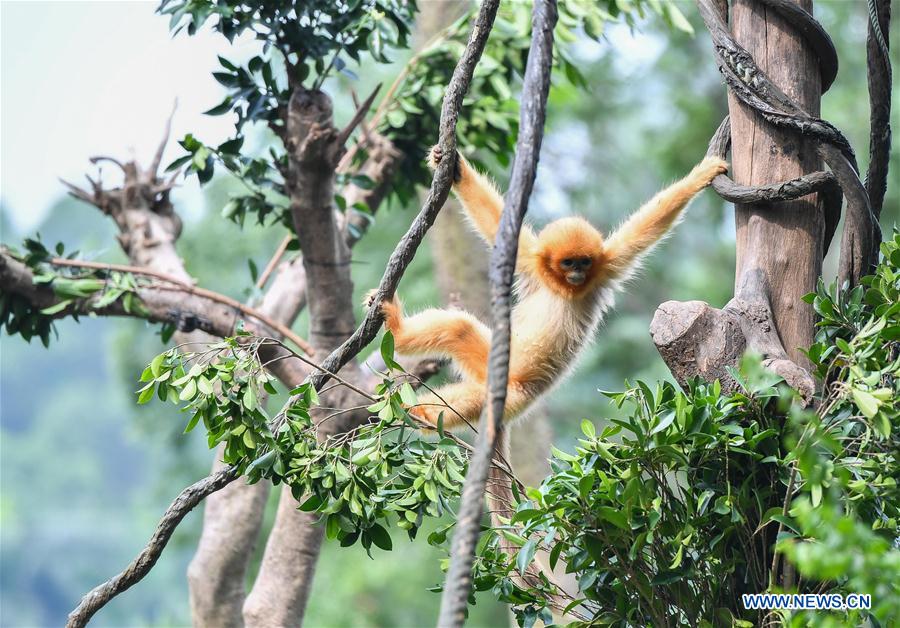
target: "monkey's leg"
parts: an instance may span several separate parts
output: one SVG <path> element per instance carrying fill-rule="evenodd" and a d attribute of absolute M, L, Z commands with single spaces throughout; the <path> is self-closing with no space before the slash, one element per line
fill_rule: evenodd
<path fill-rule="evenodd" d="M 394 336 L 396 350 L 401 353 L 411 355 L 436 355 L 447 356 L 453 359 L 462 373 L 472 380 L 483 382 L 486 378 L 488 355 L 490 344 L 490 333 L 487 327 L 471 314 L 460 311 L 430 309 L 409 317 L 404 317 L 398 302 L 383 305 L 386 326 Z"/>
<path fill-rule="evenodd" d="M 486 388 L 484 384 L 467 380 L 442 386 L 433 392 L 428 392 L 419 395 L 419 403 L 414 407 L 410 409 L 410 413 L 431 425 L 437 426 L 439 415 L 443 412 L 443 426 L 447 429 L 451 429 L 469 424 L 476 428 L 483 408 L 486 395 Z"/>
<path fill-rule="evenodd" d="M 663 237 L 677 221 L 686 205 L 717 176 L 727 172 L 728 164 L 719 158 L 707 157 L 700 163 L 685 177 L 660 192 L 627 219 L 610 237 L 605 248 L 609 258 L 608 263 L 610 268 L 618 274 L 627 273 L 638 257 L 649 249 Z"/>

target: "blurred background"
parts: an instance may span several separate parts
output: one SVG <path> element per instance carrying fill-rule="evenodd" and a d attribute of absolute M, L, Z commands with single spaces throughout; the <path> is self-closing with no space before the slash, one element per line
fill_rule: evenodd
<path fill-rule="evenodd" d="M 4 335 L 0 355 L 0 623 L 5 626 L 60 625 L 83 593 L 124 566 L 144 544 L 163 510 L 182 487 L 207 473 L 212 456 L 200 431 L 182 437 L 185 418 L 164 404 L 135 405 L 136 382 L 145 364 L 164 348 L 156 329 L 134 320 L 88 319 L 61 321 L 50 350 Z M 84 258 L 123 262 L 112 223 L 95 209 L 66 196 L 59 178 L 80 182 L 83 173 L 97 173 L 87 160 L 98 153 L 149 161 L 176 97 L 173 139 L 191 131 L 212 145 L 230 137 L 231 118 L 200 115 L 223 98 L 221 89 L 211 76 L 220 53 L 239 60 L 256 52 L 253 41 L 228 42 L 212 33 L 172 38 L 152 2 L 4 2 L 0 5 L 2 76 L 0 228 L 4 245 L 39 233 L 46 244 L 61 241 Z M 726 111 L 725 93 L 710 54 L 710 44 L 692 2 L 681 7 L 698 34 L 691 38 L 650 19 L 633 32 L 624 26 L 610 28 L 603 43 L 579 42 L 574 51 L 590 88 L 555 87 L 530 218 L 537 225 L 568 213 L 580 213 L 607 230 L 662 186 L 685 173 L 705 153 L 707 141 Z M 583 418 L 599 423 L 617 412 L 598 391 L 622 389 L 625 380 L 668 378 L 647 331 L 655 309 L 662 301 L 699 299 L 721 307 L 732 295 L 734 243 L 732 210 L 710 192 L 705 192 L 673 236 L 657 250 L 608 319 L 572 377 L 547 400 L 548 436 L 562 449 L 573 444 Z M 409 544 L 395 535 L 395 551 L 367 557 L 360 547 L 344 549 L 326 543 L 307 616 L 309 626 L 410 626 L 432 624 L 440 597 L 425 590 L 441 581 L 440 555 L 424 543 Z M 200 190 L 193 176 L 172 195 L 185 224 L 178 248 L 200 285 L 246 300 L 253 283 L 246 259 L 263 268 L 284 232 L 248 225 L 241 229 L 220 217 L 220 209 L 237 182 L 222 177 Z M 843 130 L 855 146 L 863 169 L 867 162 L 868 105 L 865 72 L 866 6 L 862 0 L 817 0 L 816 15 L 835 40 L 842 65 L 837 81 L 823 100 L 822 115 Z M 141 584 L 113 601 L 95 620 L 96 626 L 189 625 L 186 570 L 200 531 L 199 509 L 180 527 L 156 568 Z M 353 251 L 355 287 L 360 296 L 378 282 L 389 254 L 419 208 L 393 205 L 379 212 L 375 225 Z M 422 250 L 401 284 L 401 293 L 412 308 L 440 302 L 433 264 L 440 254 Z M 335 98 L 338 120 L 351 115 L 349 91 L 394 78 L 397 69 L 369 64 L 362 86 L 334 78 L 324 86 Z M 504 609 L 485 596 L 472 611 L 472 626 L 508 624 Z M 896 184 L 886 202 L 882 223 L 886 231 L 900 218 Z M 833 279 L 836 259 L 828 255 L 825 279 Z M 900 166 L 896 141 L 891 163 L 895 174 Z M 507 173 L 499 166 L 491 174 L 502 183 Z M 165 163 L 178 153 L 170 146 Z"/>

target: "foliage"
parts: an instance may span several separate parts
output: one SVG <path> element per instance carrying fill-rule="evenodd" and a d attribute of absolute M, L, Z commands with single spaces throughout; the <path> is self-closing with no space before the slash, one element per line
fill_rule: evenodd
<path fill-rule="evenodd" d="M 320 89 L 332 69 L 356 78 L 341 55 L 365 68 L 361 53 L 366 50 L 375 63 L 390 63 L 383 50 L 406 48 L 416 4 L 400 2 L 308 3 L 301 18 L 282 24 L 283 3 L 260 1 L 239 8 L 198 0 L 166 0 L 159 11 L 172 15 L 171 28 L 177 32 L 187 23 L 191 34 L 212 16 L 217 16 L 213 28 L 231 38 L 249 28 L 264 42 L 262 54 L 252 57 L 245 68 L 219 56 L 222 70 L 212 74 L 229 92 L 223 101 L 206 112 L 212 116 L 236 112 L 236 136 L 213 149 L 189 134 L 180 144 L 189 152 L 169 165 L 170 171 L 185 166 L 204 183 L 212 178 L 217 162 L 244 183 L 250 193 L 234 196 L 221 213 L 241 225 L 249 213 L 262 222 L 271 218 L 289 225 L 284 180 L 288 160 L 283 147 L 271 147 L 265 157 L 241 155 L 246 122 L 263 122 L 284 140 L 286 108 L 295 89 Z M 427 185 L 431 176 L 422 158 L 436 138 L 443 96 L 477 13 L 475 5 L 406 63 L 374 114 L 372 125 L 398 149 L 403 156 L 391 186 L 391 195 L 403 205 L 414 199 L 418 185 Z M 524 70 L 530 39 L 531 4 L 515 1 L 502 6 L 466 98 L 457 128 L 467 150 L 486 149 L 504 166 L 512 157 L 518 121 L 518 87 Z M 638 0 L 630 2 L 579 0 L 561 4 L 556 36 L 558 46 L 555 83 L 568 82 L 581 88 L 588 87 L 567 49 L 582 33 L 595 40 L 602 36 L 606 23 L 620 20 L 633 27 L 650 9 L 674 27 L 691 32 L 691 28 L 673 0 Z M 363 142 L 354 159 L 358 165 L 367 156 Z M 335 31 L 334 24 L 341 24 L 344 31 Z"/>
<path fill-rule="evenodd" d="M 457 133 L 464 140 L 462 148 L 480 166 L 475 150 L 486 150 L 505 167 L 513 156 L 518 124 L 519 97 L 517 93 L 524 73 L 530 39 L 531 5 L 525 1 L 502 4 L 486 47 L 475 73 L 458 122 Z M 394 192 L 402 204 L 409 201 L 416 185 L 428 184 L 431 177 L 421 157 L 434 142 L 445 85 L 449 83 L 455 64 L 465 45 L 474 17 L 472 10 L 447 28 L 411 60 L 394 96 L 379 107 L 378 130 L 393 142 L 404 156 Z M 674 2 L 641 0 L 627 3 L 608 1 L 579 0 L 559 4 L 559 21 L 555 31 L 556 49 L 553 83 L 554 88 L 567 83 L 587 90 L 588 85 L 572 58 L 569 48 L 582 34 L 595 41 L 602 37 L 606 24 L 621 20 L 633 27 L 639 17 L 644 17 L 648 6 L 678 28 L 691 29 Z"/>
<path fill-rule="evenodd" d="M 27 238 L 24 242 L 25 252 L 10 250 L 10 254 L 21 261 L 34 271 L 34 285 L 48 285 L 60 300 L 53 305 L 45 308 L 36 307 L 29 298 L 5 291 L 0 291 L 0 327 L 5 326 L 7 334 L 20 336 L 29 343 L 32 337 L 39 337 L 44 347 L 49 347 L 54 318 L 63 313 L 70 313 L 76 321 L 80 313 L 103 309 L 118 301 L 127 313 L 145 314 L 145 309 L 138 295 L 139 279 L 132 274 L 115 271 L 91 270 L 69 267 L 55 267 L 49 264 L 54 256 L 38 238 Z M 57 257 L 63 257 L 65 253 L 63 243 L 58 243 L 55 248 Z M 76 256 L 75 252 L 68 255 L 70 259 Z"/>
<path fill-rule="evenodd" d="M 608 624 L 749 625 L 763 618 L 739 605 L 741 594 L 781 590 L 872 593 L 877 599 L 870 616 L 882 622 L 897 619 L 900 550 L 888 549 L 898 534 L 900 459 L 900 307 L 898 303 L 900 234 L 883 246 L 884 260 L 862 289 L 838 291 L 821 288 L 809 298 L 822 316 L 817 344 L 809 350 L 826 384 L 813 412 L 778 377 L 762 368 L 758 358 L 748 357 L 735 376 L 742 390 L 723 395 L 719 385 L 694 382 L 684 392 L 667 382 L 652 388 L 640 381 L 624 392 L 606 393 L 617 405 L 633 408 L 626 419 L 615 419 L 598 434 L 592 422 L 582 422 L 583 437 L 572 455 L 554 448 L 550 475 L 538 488 L 514 489 L 518 503 L 512 520 L 483 539 L 475 569 L 475 590 L 492 590 L 500 600 L 513 604 L 522 626 L 547 618 L 553 585 L 545 576 L 526 584 L 521 577 L 542 549 L 552 569 L 561 564 L 577 577 L 581 597 L 569 606 L 584 621 Z M 225 441 L 225 461 L 239 466 L 253 482 L 263 478 L 287 483 L 305 511 L 321 513 L 328 538 L 391 550 L 389 527 L 395 525 L 414 538 L 425 517 L 441 517 L 458 497 L 467 462 L 467 446 L 440 430 L 440 440 L 425 440 L 407 410 L 417 403 L 410 382 L 386 373 L 368 407 L 374 422 L 320 443 L 316 436 L 316 393 L 307 383 L 297 388 L 280 414 L 270 420 L 258 401 L 262 392 L 277 392 L 260 362 L 259 349 L 272 341 L 243 335 L 216 344 L 200 355 L 172 349 L 157 357 L 145 370 L 138 400 L 147 402 L 154 394 L 180 402 L 193 414 L 186 432 L 203 420 L 211 447 Z M 803 579 L 798 586 L 780 566 L 781 553 L 794 562 Z M 430 543 L 444 547 L 452 522 L 429 535 Z M 381 348 L 386 363 L 394 368 L 392 337 L 386 334 Z M 786 623 L 838 621 L 833 617 L 784 617 Z M 501 536 L 519 547 L 515 557 L 505 555 L 499 543 Z M 866 611 L 849 611 L 844 619 L 862 620 Z"/>
<path fill-rule="evenodd" d="M 259 350 L 272 345 L 285 349 L 280 342 L 244 334 L 215 343 L 198 354 L 177 346 L 157 356 L 142 373 L 143 386 L 138 392 L 138 403 L 150 402 L 155 392 L 160 400 L 172 400 L 192 415 L 184 431 L 191 432 L 202 420 L 211 449 L 224 442 L 224 462 L 237 466 L 253 483 L 261 479 L 288 484 L 302 511 L 321 513 L 327 537 L 348 546 L 358 542 L 368 551 L 372 545 L 388 551 L 393 546 L 387 529 L 395 525 L 414 539 L 425 517 L 440 518 L 458 497 L 467 464 L 467 451 L 458 439 L 440 431 L 439 441 L 424 439 L 420 427 L 405 410 L 417 403 L 411 383 L 384 377 L 368 407 L 342 409 L 312 421 L 319 401 L 316 391 L 307 382 L 290 391 L 292 398 L 277 416 L 269 418 L 261 401 L 264 393 L 276 394 L 275 380 L 262 366 Z M 350 411 L 367 409 L 374 421 L 319 443 L 316 425 Z M 395 365 L 390 335 L 382 346 L 387 363 Z M 441 529 L 429 536 L 429 542 L 440 545 L 447 536 Z"/>
<path fill-rule="evenodd" d="M 169 439 L 179 418 L 158 403 L 136 406 L 124 397 L 151 356 L 162 349 L 142 321 L 92 316 L 79 327 L 64 320 L 57 323 L 61 337 L 47 353 L 9 336 L 2 339 L 3 543 L 4 566 L 20 577 L 3 580 L 1 609 L 2 623 L 13 625 L 54 625 L 63 624 L 74 600 L 131 559 L 171 499 L 173 487 L 185 486 L 208 471 L 209 455 L 203 438 Z M 616 30 L 609 45 L 572 47 L 573 57 L 592 89 L 576 89 L 556 76 L 542 166 L 548 174 L 542 185 L 558 196 L 536 199 L 530 210 L 539 221 L 546 210 L 583 212 L 598 224 L 610 225 L 664 182 L 681 175 L 701 152 L 724 107 L 724 94 L 705 38 L 690 39 L 652 24 L 641 28 L 640 49 L 620 49 Z M 567 384 L 549 399 L 558 446 L 566 450 L 581 416 L 600 417 L 616 413 L 594 390 L 618 387 L 626 376 L 654 381 L 666 371 L 645 334 L 655 305 L 670 298 L 724 302 L 731 294 L 733 243 L 721 234 L 731 226 L 712 194 L 692 206 L 693 219 L 684 222 L 668 246 L 692 255 L 655 255 L 644 270 L 645 280 L 621 297 L 600 344 L 592 348 Z M 365 561 L 362 551 L 327 543 L 307 615 L 309 625 L 425 625 L 436 615 L 438 596 L 409 594 L 436 580 L 437 551 L 422 543 L 399 543 L 394 530 L 394 550 Z M 200 285 L 234 296 L 247 281 L 246 256 L 254 256 L 261 269 L 280 234 L 249 226 L 242 233 L 218 216 L 229 195 L 247 194 L 240 181 L 222 175 L 204 189 L 206 212 L 199 221 L 193 213 L 178 243 L 188 268 Z M 846 129 L 854 145 L 865 146 L 868 136 L 864 48 L 866 7 L 855 3 L 816 3 L 817 15 L 835 40 L 841 59 L 842 77 L 823 101 L 824 116 Z M 183 571 L 195 549 L 200 520 L 188 517 L 150 577 L 130 591 L 127 604 L 111 604 L 97 620 L 112 625 L 185 625 L 190 622 Z M 125 261 L 112 245 L 116 227 L 106 216 L 62 196 L 40 229 L 48 243 L 61 239 L 87 252 L 86 257 Z M 406 216 L 394 215 L 374 226 L 354 251 L 357 298 L 377 281 Z M 413 309 L 437 302 L 430 256 L 420 255 L 404 279 L 403 290 Z M 17 238 L 10 216 L 38 216 L 45 207 L 19 204 L 14 190 L 29 181 L 10 181 L 0 214 L 5 239 Z M 487 590 L 470 616 L 471 625 L 502 625 L 506 609 L 484 603 Z M 121 33 L 141 33 L 158 19 L 136 13 Z M 892 187 L 882 217 L 887 232 L 900 206 Z M 3 78 L 19 92 L 28 93 L 36 73 Z M 40 137 L 45 119 L 33 116 L 18 123 Z M 59 13 L 34 13 L 34 22 L 52 26 Z M 274 76 L 287 80 L 277 51 L 272 51 Z M 392 67 L 369 64 L 365 75 L 390 73 Z M 113 99 L 127 109 L 130 96 L 115 88 Z M 336 109 L 349 107 L 349 98 L 335 89 Z M 84 63 L 83 47 L 67 55 L 71 63 Z M 109 12 L 101 7 L 91 14 L 98 25 Z M 115 72 L 90 83 L 95 93 Z M 879 578 L 879 565 L 867 564 L 869 578 Z M 891 25 L 895 41 L 900 34 L 900 20 Z M 354 604 L 333 604 L 334 599 L 354 599 Z M 856 545 L 848 536 L 840 550 Z M 33 55 L 43 43 L 33 37 Z M 489 605 L 495 615 L 480 615 Z"/>

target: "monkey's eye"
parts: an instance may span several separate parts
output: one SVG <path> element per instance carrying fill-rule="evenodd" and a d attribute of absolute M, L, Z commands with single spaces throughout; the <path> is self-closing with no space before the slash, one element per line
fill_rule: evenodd
<path fill-rule="evenodd" d="M 560 263 L 562 268 L 569 269 L 573 268 L 575 264 L 575 260 L 571 258 L 565 258 Z"/>
<path fill-rule="evenodd" d="M 579 259 L 579 263 L 583 268 L 587 268 L 591 266 L 592 264 L 592 258 L 588 257 L 584 257 Z"/>

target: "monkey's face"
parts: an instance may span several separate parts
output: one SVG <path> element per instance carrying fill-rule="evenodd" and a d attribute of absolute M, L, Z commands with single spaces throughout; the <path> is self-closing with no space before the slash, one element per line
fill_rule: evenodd
<path fill-rule="evenodd" d="M 575 296 L 589 287 L 592 279 L 596 276 L 603 259 L 603 239 L 601 234 L 583 218 L 573 217 L 558 220 L 546 226 L 538 235 L 538 255 L 541 274 L 546 282 L 561 292 Z"/>
<path fill-rule="evenodd" d="M 593 258 L 589 256 L 581 256 L 577 257 L 567 257 L 560 260 L 559 264 L 561 273 L 568 283 L 575 286 L 579 286 L 585 283 L 593 263 Z"/>

